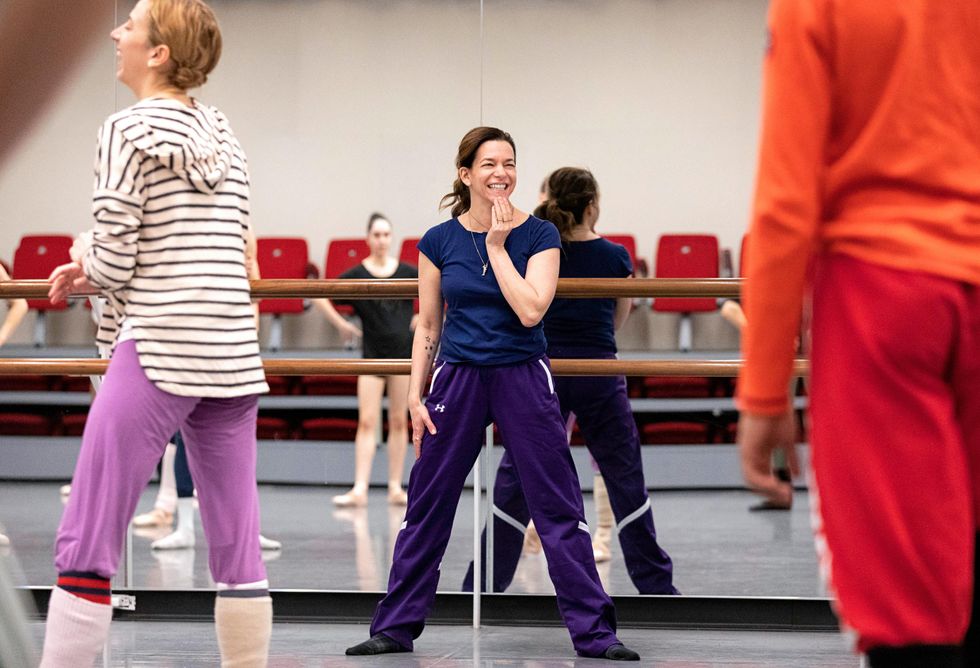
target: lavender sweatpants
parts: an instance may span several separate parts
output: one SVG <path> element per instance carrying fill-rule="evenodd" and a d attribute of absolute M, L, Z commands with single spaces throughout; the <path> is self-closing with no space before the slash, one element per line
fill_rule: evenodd
<path fill-rule="evenodd" d="M 577 652 L 584 656 L 601 656 L 610 645 L 617 643 L 615 613 L 612 601 L 602 588 L 595 566 L 588 527 L 585 523 L 581 492 L 567 443 L 564 426 L 546 357 L 511 366 L 483 367 L 438 362 L 426 406 L 438 432 L 423 435 L 422 454 L 411 471 L 406 518 L 395 545 L 387 594 L 377 607 L 370 634 L 383 633 L 409 650 L 421 632 L 434 601 L 439 575 L 439 566 L 447 546 L 463 484 L 481 449 L 484 430 L 490 422 L 496 423 L 523 483 L 528 507 L 538 529 L 556 592 L 558 606 Z"/>
<path fill-rule="evenodd" d="M 143 489 L 149 481 L 169 439 L 179 429 L 184 437 L 192 475 L 197 482 L 202 525 L 208 542 L 210 571 L 215 582 L 230 585 L 259 582 L 267 578 L 258 542 L 259 518 L 256 478 L 256 421 L 258 401 L 257 395 L 229 398 L 204 398 L 177 396 L 160 390 L 147 378 L 139 363 L 134 340 L 118 344 L 104 380 L 88 414 L 70 497 L 58 530 L 55 549 L 55 565 L 59 574 L 68 571 L 91 572 L 109 579 L 116 573 L 126 530 Z"/>

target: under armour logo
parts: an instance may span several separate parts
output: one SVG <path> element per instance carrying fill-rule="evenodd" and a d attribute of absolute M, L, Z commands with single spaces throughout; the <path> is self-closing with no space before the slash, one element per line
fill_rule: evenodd
<path fill-rule="evenodd" d="M 434 408 L 435 413 L 436 412 L 444 412 L 446 407 L 445 405 L 437 403 Z"/>

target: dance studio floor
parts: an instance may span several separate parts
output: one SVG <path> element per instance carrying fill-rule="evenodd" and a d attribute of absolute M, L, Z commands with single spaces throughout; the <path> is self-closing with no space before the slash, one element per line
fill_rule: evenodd
<path fill-rule="evenodd" d="M 675 562 L 675 585 L 686 595 L 808 597 L 822 596 L 809 526 L 807 495 L 798 491 L 792 512 L 749 513 L 754 497 L 742 491 L 665 491 L 651 493 L 659 537 Z M 334 509 L 329 499 L 342 488 L 264 485 L 260 488 L 263 534 L 284 542 L 282 553 L 267 553 L 269 577 L 273 589 L 351 589 L 375 591 L 384 589 L 394 537 L 402 520 L 403 509 L 388 507 L 384 490 L 373 490 L 367 509 Z M 574 657 L 565 630 L 559 627 L 539 628 L 431 626 L 417 643 L 415 654 L 365 659 L 347 659 L 342 649 L 367 637 L 366 624 L 276 623 L 270 666 L 570 666 L 607 665 Z M 860 666 L 859 659 L 850 654 L 843 638 L 837 633 L 629 629 L 620 635 L 644 657 L 642 665 L 694 668 L 704 666 Z M 0 484 L 0 520 L 12 542 L 11 554 L 19 564 L 18 583 L 49 586 L 54 578 L 50 551 L 62 506 L 55 483 L 4 482 Z M 109 666 L 214 666 L 218 652 L 210 625 L 198 622 L 121 622 L 114 625 Z M 207 551 L 199 524 L 197 549 L 159 553 L 148 546 L 162 531 L 134 532 L 130 588 L 206 588 L 212 585 L 207 572 Z M 453 537 L 443 563 L 440 590 L 457 590 L 472 553 L 472 493 L 465 491 L 457 514 Z M 552 593 L 543 554 L 523 557 L 511 593 Z M 616 545 L 613 560 L 598 567 L 605 586 L 612 595 L 635 594 Z M 156 486 L 149 487 L 138 510 L 151 508 Z M 43 633 L 40 622 L 31 623 L 37 641 Z M 592 523 L 591 497 L 586 497 L 587 516 Z M 126 586 L 120 577 L 113 585 Z"/>

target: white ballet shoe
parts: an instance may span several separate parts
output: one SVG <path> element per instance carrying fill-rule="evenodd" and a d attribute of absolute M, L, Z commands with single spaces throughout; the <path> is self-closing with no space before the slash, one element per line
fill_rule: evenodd
<path fill-rule="evenodd" d="M 282 543 L 276 540 L 270 539 L 259 533 L 259 542 L 261 550 L 282 550 Z"/>
<path fill-rule="evenodd" d="M 193 548 L 196 541 L 194 533 L 178 530 L 166 536 L 151 543 L 151 548 L 155 550 L 171 550 Z"/>
<path fill-rule="evenodd" d="M 173 524 L 174 514 L 161 508 L 155 508 L 150 511 L 133 517 L 132 526 L 140 528 L 166 526 L 170 526 Z"/>

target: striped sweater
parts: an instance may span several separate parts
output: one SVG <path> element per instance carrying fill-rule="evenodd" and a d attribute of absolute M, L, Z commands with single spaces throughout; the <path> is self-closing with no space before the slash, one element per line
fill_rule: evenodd
<path fill-rule="evenodd" d="M 146 99 L 107 118 L 99 133 L 93 201 L 94 229 L 83 236 L 81 262 L 89 281 L 103 291 L 109 304 L 99 324 L 98 343 L 114 346 L 121 332 L 135 340 L 140 362 L 149 379 L 162 390 L 179 396 L 228 397 L 267 392 L 246 276 L 244 235 L 249 227 L 249 182 L 246 158 L 223 113 L 195 101 L 192 108 L 172 99 Z"/>

